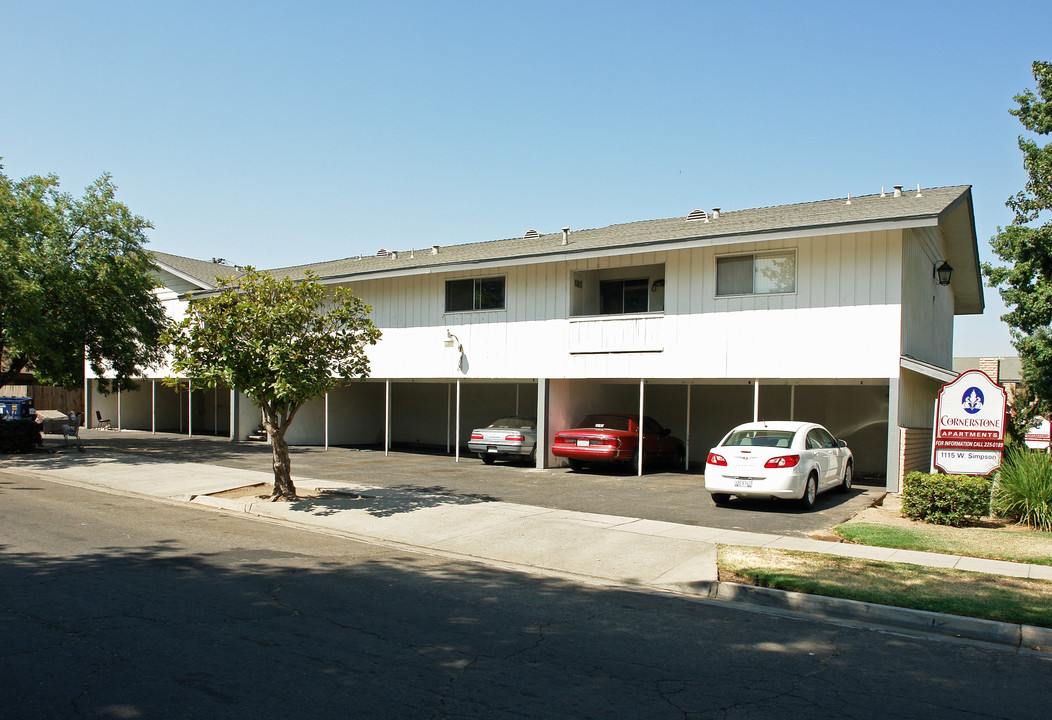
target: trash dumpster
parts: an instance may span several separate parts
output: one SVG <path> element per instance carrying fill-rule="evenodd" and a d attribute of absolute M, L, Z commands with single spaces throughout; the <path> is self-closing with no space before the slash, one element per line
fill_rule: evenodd
<path fill-rule="evenodd" d="M 35 415 L 35 410 L 33 406 L 33 398 L 29 397 L 9 397 L 0 397 L 0 411 L 4 420 L 34 419 Z"/>

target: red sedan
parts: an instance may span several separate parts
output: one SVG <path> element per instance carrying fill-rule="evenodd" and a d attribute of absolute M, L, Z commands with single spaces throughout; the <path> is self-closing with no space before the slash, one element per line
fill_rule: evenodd
<path fill-rule="evenodd" d="M 639 462 L 637 453 L 639 433 L 638 416 L 629 414 L 607 413 L 586 416 L 572 429 L 556 433 L 551 450 L 555 456 L 567 458 L 571 467 L 576 471 L 591 463 L 608 463 L 625 462 L 634 467 Z M 675 466 L 682 466 L 684 458 L 684 445 L 679 439 L 671 436 L 671 432 L 649 417 L 643 416 L 643 432 L 644 462 L 660 461 Z"/>

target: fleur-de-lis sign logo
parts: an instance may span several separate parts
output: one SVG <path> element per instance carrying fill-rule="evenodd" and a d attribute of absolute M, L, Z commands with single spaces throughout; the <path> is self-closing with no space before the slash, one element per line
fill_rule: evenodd
<path fill-rule="evenodd" d="M 973 414 L 977 413 L 983 408 L 984 398 L 982 392 L 976 387 L 972 387 L 964 392 L 962 399 L 962 406 L 966 413 Z"/>

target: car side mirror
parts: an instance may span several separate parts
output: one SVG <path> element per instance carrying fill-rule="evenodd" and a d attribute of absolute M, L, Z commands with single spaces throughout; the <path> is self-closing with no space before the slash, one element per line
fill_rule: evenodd
<path fill-rule="evenodd" d="M 837 441 L 837 446 L 840 448 L 847 448 L 847 442 L 841 439 Z"/>

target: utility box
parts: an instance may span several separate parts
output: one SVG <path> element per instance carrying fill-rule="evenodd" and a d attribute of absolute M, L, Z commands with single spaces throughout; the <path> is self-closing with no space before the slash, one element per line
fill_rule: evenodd
<path fill-rule="evenodd" d="M 35 419 L 35 409 L 33 406 L 33 398 L 29 397 L 0 397 L 0 410 L 3 420 Z"/>

